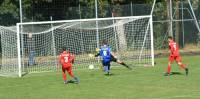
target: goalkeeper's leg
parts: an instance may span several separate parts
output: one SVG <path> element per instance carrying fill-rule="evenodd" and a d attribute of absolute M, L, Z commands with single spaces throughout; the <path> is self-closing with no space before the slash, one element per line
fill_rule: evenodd
<path fill-rule="evenodd" d="M 108 75 L 111 75 L 110 68 L 111 64 L 110 66 L 110 62 L 108 62 Z"/>
<path fill-rule="evenodd" d="M 131 70 L 133 69 L 122 61 L 118 60 L 117 59 L 117 63 L 122 65 Z"/>
<path fill-rule="evenodd" d="M 102 63 L 104 70 L 104 71 L 106 74 L 104 75 L 110 75 L 110 61 L 107 61 L 103 60 Z"/>
<path fill-rule="evenodd" d="M 116 58 L 112 57 L 111 61 L 115 62 L 122 65 L 131 70 L 132 70 L 132 68 L 122 61 L 121 61 Z"/>

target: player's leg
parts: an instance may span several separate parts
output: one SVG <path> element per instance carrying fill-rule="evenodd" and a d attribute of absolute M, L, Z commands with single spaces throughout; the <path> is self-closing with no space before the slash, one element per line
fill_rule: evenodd
<path fill-rule="evenodd" d="M 110 72 L 109 71 L 108 65 L 104 65 L 104 72 L 106 73 Z"/>
<path fill-rule="evenodd" d="M 104 60 L 102 60 L 103 67 L 104 69 L 104 71 L 107 75 L 109 72 L 109 70 L 108 61 Z"/>
<path fill-rule="evenodd" d="M 171 61 L 169 61 L 168 64 L 167 73 L 170 74 L 171 72 Z"/>
<path fill-rule="evenodd" d="M 30 51 L 29 53 L 29 57 L 28 64 L 29 66 L 34 65 L 34 55 L 35 57 L 34 53 L 35 55 L 34 51 Z"/>
<path fill-rule="evenodd" d="M 169 56 L 168 67 L 167 68 L 167 72 L 163 75 L 168 76 L 169 76 L 171 72 L 171 64 L 174 60 L 174 57 L 173 56 Z"/>
<path fill-rule="evenodd" d="M 122 65 L 131 70 L 133 69 L 122 61 L 118 60 L 117 59 L 117 63 Z"/>
<path fill-rule="evenodd" d="M 181 62 L 178 62 L 178 65 L 185 70 L 186 75 L 188 75 L 189 70 L 186 65 Z"/>
<path fill-rule="evenodd" d="M 111 67 L 110 62 L 110 60 L 107 64 L 108 66 L 108 70 L 107 74 L 110 75 L 111 75 L 110 70 L 110 65 Z"/>
<path fill-rule="evenodd" d="M 103 71 L 106 72 L 107 71 L 107 67 L 105 66 L 105 62 L 106 61 L 102 60 Z"/>
<path fill-rule="evenodd" d="M 171 70 L 171 62 L 168 62 L 168 66 L 165 74 L 163 75 L 166 76 L 170 76 Z"/>
<path fill-rule="evenodd" d="M 133 68 L 130 67 L 122 61 L 121 61 L 113 56 L 111 57 L 111 61 L 115 62 L 126 67 L 127 68 L 131 70 Z"/>
<path fill-rule="evenodd" d="M 187 76 L 189 71 L 186 65 L 181 62 L 181 58 L 182 57 L 178 56 L 176 57 L 176 61 L 180 67 L 181 68 L 185 70 L 186 74 Z"/>
<path fill-rule="evenodd" d="M 72 66 L 71 66 L 67 68 L 67 71 L 71 78 L 72 77 L 75 81 L 75 82 L 79 83 L 80 82 L 79 78 L 75 76 L 72 70 Z M 72 82 L 74 81 L 70 81 L 68 82 Z"/>
<path fill-rule="evenodd" d="M 64 68 L 62 68 L 62 74 L 64 82 L 64 84 L 65 84 L 69 83 L 67 81 L 67 77 L 65 71 L 67 70 Z"/>
<path fill-rule="evenodd" d="M 67 68 L 67 71 L 69 75 L 73 78 L 75 77 L 73 71 L 72 72 L 72 67 L 71 66 Z"/>

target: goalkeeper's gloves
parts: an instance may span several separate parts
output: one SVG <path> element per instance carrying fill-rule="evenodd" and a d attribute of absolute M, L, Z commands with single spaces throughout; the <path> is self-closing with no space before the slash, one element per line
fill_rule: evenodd
<path fill-rule="evenodd" d="M 97 57 L 101 54 L 99 53 L 98 53 L 94 56 Z"/>
<path fill-rule="evenodd" d="M 100 50 L 99 48 L 96 48 L 96 49 L 97 54 Z"/>

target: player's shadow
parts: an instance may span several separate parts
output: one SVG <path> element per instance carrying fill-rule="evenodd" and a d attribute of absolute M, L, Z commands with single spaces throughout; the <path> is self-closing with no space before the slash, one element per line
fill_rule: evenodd
<path fill-rule="evenodd" d="M 68 83 L 77 84 L 78 84 L 78 82 L 73 80 L 69 80 Z"/>
<path fill-rule="evenodd" d="M 113 76 L 117 74 L 115 74 L 111 73 L 113 74 L 103 74 L 106 76 Z"/>
<path fill-rule="evenodd" d="M 182 73 L 178 72 L 171 72 L 170 75 L 184 75 Z"/>

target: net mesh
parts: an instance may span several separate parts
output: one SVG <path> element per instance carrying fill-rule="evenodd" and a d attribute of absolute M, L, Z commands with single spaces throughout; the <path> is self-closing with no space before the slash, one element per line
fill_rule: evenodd
<path fill-rule="evenodd" d="M 17 45 L 16 40 L 17 42 L 17 37 L 16 30 L 11 29 L 13 28 L 0 27 L 1 35 L 1 62 L 0 71 L 0 75 L 13 75 L 13 76 L 18 74 L 18 66 L 17 62 L 18 64 L 17 53 Z"/>
<path fill-rule="evenodd" d="M 63 46 L 67 48 L 71 53 L 75 54 L 75 63 L 73 67 L 75 69 L 88 69 L 88 66 L 92 64 L 98 69 L 101 64 L 101 59 L 93 57 L 89 57 L 88 54 L 96 54 L 95 49 L 100 47 L 103 40 L 106 39 L 111 47 L 113 52 L 115 52 L 118 58 L 126 62 L 132 66 L 139 66 L 147 64 L 151 64 L 152 60 L 151 53 L 150 16 L 146 17 L 137 17 L 117 18 L 119 19 L 112 18 L 108 19 L 88 20 L 64 21 L 56 22 L 52 22 L 54 21 L 44 23 L 40 22 L 32 24 L 30 23 L 24 23 L 19 25 L 20 43 L 20 47 L 22 68 L 22 72 L 29 72 L 27 73 L 37 72 L 54 71 L 58 70 L 58 56 L 61 51 Z M 2 50 L 2 61 L 1 72 L 18 72 L 17 45 L 17 34 L 16 30 L 10 30 L 5 28 L 1 28 L 1 45 L 4 46 Z"/>

